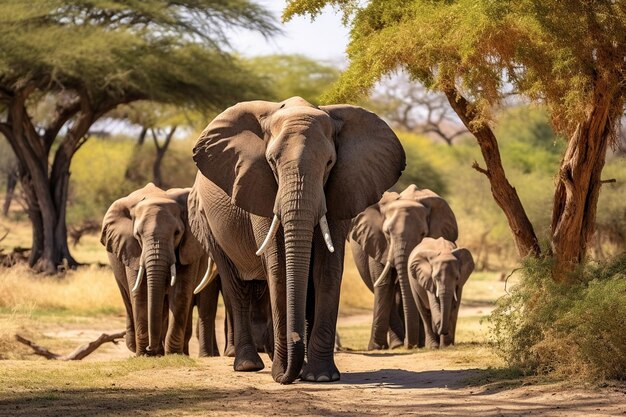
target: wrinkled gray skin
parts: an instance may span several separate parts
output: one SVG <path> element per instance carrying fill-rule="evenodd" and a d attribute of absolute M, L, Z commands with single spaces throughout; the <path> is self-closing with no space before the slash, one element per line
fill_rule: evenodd
<path fill-rule="evenodd" d="M 432 348 L 448 346 L 454 344 L 456 326 L 463 288 L 474 268 L 474 262 L 471 253 L 465 248 L 457 248 L 455 244 L 442 238 L 436 239 L 426 238 L 410 253 L 409 264 L 411 289 L 424 323 L 426 334 L 426 346 Z"/>
<path fill-rule="evenodd" d="M 334 363 L 334 342 L 345 241 L 351 218 L 379 199 L 383 192 L 396 182 L 405 166 L 404 151 L 392 130 L 377 116 L 358 107 L 343 105 L 315 107 L 298 96 L 280 103 L 259 101 L 239 103 L 222 113 L 202 133 L 194 149 L 194 160 L 199 169 L 190 199 L 190 220 L 193 232 L 215 258 L 224 290 L 232 304 L 236 356 L 234 368 L 241 371 L 262 369 L 263 365 L 254 345 L 248 323 L 237 318 L 249 315 L 250 279 L 268 280 L 274 330 L 274 354 L 271 376 L 278 382 L 291 383 L 301 374 L 306 381 L 335 381 L 341 376 Z M 266 237 L 274 216 L 280 221 L 279 226 L 260 256 L 255 253 Z M 335 252 L 328 250 L 319 223 L 325 215 Z"/>
<path fill-rule="evenodd" d="M 189 229 L 187 218 L 187 199 L 190 189 L 172 189 L 165 191 L 150 183 L 144 187 L 113 203 L 104 217 L 101 238 L 101 242 L 107 249 L 110 262 L 124 302 L 127 314 L 126 344 L 129 349 L 139 355 L 159 355 L 165 353 L 188 353 L 188 322 L 193 290 L 200 280 L 207 265 L 207 254 Z M 137 290 L 133 292 L 140 264 L 144 265 L 144 277 Z M 176 269 L 176 281 L 174 287 L 170 286 L 172 264 Z"/>
<path fill-rule="evenodd" d="M 268 286 L 266 281 L 253 280 L 250 284 L 250 296 L 249 311 L 251 335 L 258 352 L 266 352 L 272 360 L 273 356 L 274 337 Z M 225 341 L 224 356 L 235 357 L 234 334 L 233 315 L 229 305 L 226 309 L 226 316 L 224 324 Z"/>
<path fill-rule="evenodd" d="M 186 335 L 186 340 L 190 340 L 192 333 L 192 326 L 193 306 L 197 307 L 198 311 L 198 320 L 196 323 L 196 333 L 199 345 L 199 357 L 209 357 L 220 356 L 216 338 L 215 322 L 218 303 L 218 299 L 220 287 L 219 282 L 219 275 L 216 279 L 203 290 L 197 294 L 193 295 L 192 306 L 190 310 Z"/>
<path fill-rule="evenodd" d="M 424 340 L 421 329 L 419 312 L 411 294 L 408 270 L 408 261 L 410 253 L 426 236 L 435 238 L 443 237 L 454 242 L 458 236 L 458 227 L 454 214 L 445 200 L 427 188 L 420 190 L 413 184 L 400 193 L 392 192 L 385 193 L 380 201 L 366 209 L 353 220 L 350 235 L 350 244 L 356 265 L 363 280 L 375 296 L 372 329 L 368 350 L 398 347 L 398 339 L 403 339 L 405 348 L 410 348 L 423 346 Z M 390 270 L 385 279 L 378 285 L 374 285 L 381 275 L 386 263 L 390 263 Z M 397 310 L 400 305 L 402 309 L 400 319 L 405 327 L 400 330 Z M 394 301 L 399 290 L 401 297 L 401 302 Z"/>

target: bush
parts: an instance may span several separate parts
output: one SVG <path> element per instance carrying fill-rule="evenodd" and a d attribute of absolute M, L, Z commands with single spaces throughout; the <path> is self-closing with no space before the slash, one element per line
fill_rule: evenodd
<path fill-rule="evenodd" d="M 497 352 L 512 366 L 526 373 L 543 374 L 586 380 L 626 379 L 626 278 L 626 254 L 607 263 L 586 265 L 574 283 L 558 284 L 550 278 L 551 263 L 549 259 L 526 259 L 521 269 L 521 279 L 508 296 L 501 298 L 489 320 Z"/>

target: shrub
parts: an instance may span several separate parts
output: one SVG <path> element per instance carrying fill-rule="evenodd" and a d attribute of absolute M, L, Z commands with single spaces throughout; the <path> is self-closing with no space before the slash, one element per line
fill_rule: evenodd
<path fill-rule="evenodd" d="M 501 298 L 489 320 L 497 352 L 513 367 L 521 369 L 525 373 L 545 374 L 585 380 L 626 379 L 626 287 L 626 254 L 607 263 L 599 264 L 589 264 L 580 271 L 573 283 L 561 284 L 554 282 L 550 277 L 551 259 L 528 259 L 523 262 L 520 281 L 511 291 L 510 295 Z"/>

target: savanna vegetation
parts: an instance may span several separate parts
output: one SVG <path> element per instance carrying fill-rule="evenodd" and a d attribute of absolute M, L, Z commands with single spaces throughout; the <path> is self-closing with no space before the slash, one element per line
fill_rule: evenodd
<path fill-rule="evenodd" d="M 459 244 L 472 250 L 477 269 L 465 287 L 456 347 L 439 351 L 399 352 L 396 366 L 421 362 L 448 369 L 483 368 L 480 374 L 459 377 L 458 386 L 533 378 L 537 375 L 572 381 L 626 380 L 626 200 L 624 133 L 618 130 L 624 110 L 626 9 L 623 2 L 447 1 L 379 2 L 289 0 L 284 16 L 316 15 L 328 4 L 339 9 L 351 31 L 347 71 L 300 55 L 276 55 L 245 58 L 230 52 L 226 27 L 247 28 L 268 36 L 280 31 L 266 10 L 248 1 L 94 1 L 72 5 L 56 0 L 36 8 L 18 0 L 0 4 L 0 73 L 0 196 L 11 203 L 0 221 L 0 256 L 17 248 L 32 248 L 26 263 L 0 267 L 0 359 L 12 360 L 0 372 L 0 392 L 17 405 L 33 401 L 42 406 L 80 392 L 104 408 L 103 393 L 119 399 L 112 386 L 122 387 L 137 408 L 152 410 L 140 391 L 148 370 L 162 378 L 151 392 L 167 410 L 206 394 L 208 363 L 188 358 L 126 359 L 86 364 L 47 364 L 33 371 L 30 351 L 13 338 L 18 332 L 58 352 L 70 351 L 86 327 L 97 332 L 124 329 L 124 308 L 97 231 L 110 203 L 151 181 L 165 188 L 191 186 L 197 171 L 190 152 L 201 129 L 222 109 L 243 99 L 281 100 L 296 94 L 315 104 L 344 101 L 360 104 L 381 114 L 395 128 L 407 154 L 407 167 L 395 188 L 401 190 L 413 183 L 441 194 L 450 204 L 459 222 Z M 358 351 L 367 348 L 373 300 L 347 252 L 337 328 L 344 348 Z M 114 345 L 102 347 L 102 358 L 125 358 Z M 242 377 L 237 395 L 255 383 Z M 215 390 L 215 397 L 230 397 L 230 390 Z M 248 403 L 233 408 L 245 413 Z"/>
<path fill-rule="evenodd" d="M 626 6 L 623 2 L 551 1 L 533 1 L 371 2 L 292 0 L 284 11 L 284 18 L 307 14 L 315 18 L 326 4 L 343 11 L 344 23 L 350 27 L 349 66 L 327 98 L 334 101 L 353 99 L 369 92 L 380 78 L 401 68 L 413 79 L 446 96 L 451 107 L 476 140 L 486 168 L 474 161 L 473 168 L 487 177 L 493 198 L 505 215 L 519 255 L 550 266 L 537 274 L 526 267 L 520 294 L 525 288 L 536 296 L 518 297 L 516 307 L 525 320 L 539 320 L 540 336 L 525 344 L 513 336 L 526 331 L 517 320 L 498 320 L 497 314 L 509 314 L 506 308 L 497 311 L 494 320 L 504 326 L 512 344 L 539 362 L 538 355 L 549 361 L 582 361 L 599 376 L 626 377 L 623 371 L 613 369 L 612 363 L 590 357 L 609 357 L 626 349 L 625 338 L 595 344 L 593 349 L 580 348 L 585 354 L 544 355 L 535 345 L 550 333 L 568 341 L 574 338 L 573 326 L 560 326 L 556 316 L 530 313 L 535 305 L 551 305 L 551 297 L 567 299 L 571 294 L 592 298 L 604 290 L 608 300 L 615 296 L 623 304 L 626 300 L 626 293 L 614 294 L 612 285 L 595 285 L 595 275 L 587 273 L 588 252 L 595 229 L 599 199 L 605 183 L 603 175 L 608 150 L 615 144 L 626 95 L 624 80 L 626 73 Z M 551 158 L 545 143 L 528 141 L 513 151 L 517 156 L 510 165 L 524 164 L 528 147 L 547 151 L 537 173 L 551 171 L 555 185 L 550 199 L 534 222 L 521 196 L 522 185 L 511 181 L 511 172 L 505 158 L 505 140 L 492 124 L 502 125 L 498 110 L 509 96 L 544 105 L 552 128 L 563 137 L 557 141 L 565 149 Z M 557 282 L 546 284 L 533 292 L 530 276 Z M 609 323 L 614 311 L 597 306 L 602 323 Z M 570 314 L 584 314 L 570 298 Z M 618 269 L 608 268 L 609 280 L 618 279 Z M 574 289 L 580 285 L 591 290 L 580 294 Z M 577 375 L 577 366 L 571 366 L 568 375 Z M 521 171 L 531 172 L 533 167 L 527 164 Z M 592 334 L 601 329 L 592 326 L 587 330 Z M 542 222 L 548 215 L 549 223 L 544 230 Z M 555 365 L 542 368 L 566 369 Z"/>

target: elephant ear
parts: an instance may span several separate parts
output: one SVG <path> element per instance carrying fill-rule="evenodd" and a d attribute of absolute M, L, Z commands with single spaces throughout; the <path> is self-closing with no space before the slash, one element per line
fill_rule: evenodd
<path fill-rule="evenodd" d="M 179 205 L 181 209 L 181 219 L 185 227 L 182 237 L 178 246 L 178 260 L 183 265 L 188 265 L 200 260 L 205 253 L 205 250 L 200 242 L 192 232 L 189 220 L 188 200 L 192 188 L 186 188 L 184 189 L 178 188 L 167 190 L 167 195 L 176 201 Z"/>
<path fill-rule="evenodd" d="M 473 258 L 470 251 L 465 248 L 459 248 L 452 251 L 452 254 L 459 260 L 460 266 L 460 285 L 464 285 L 467 281 L 470 275 L 473 271 L 475 266 Z"/>
<path fill-rule="evenodd" d="M 277 187 L 277 182 L 265 157 L 266 139 L 261 120 L 280 108 L 282 103 L 262 101 L 252 101 L 239 103 L 229 108 L 215 118 L 201 134 L 193 150 L 193 160 L 202 174 L 229 195 L 235 205 L 251 213 L 266 217 L 272 217 Z"/>
<path fill-rule="evenodd" d="M 330 174 L 325 187 L 328 216 L 337 219 L 351 219 L 366 208 L 380 200 L 383 193 L 396 183 L 406 165 L 404 150 L 396 135 L 386 123 L 376 115 L 362 108 L 348 105 L 320 106 L 320 109 L 328 113 L 336 122 L 335 142 L 337 153 L 337 160 Z"/>
<path fill-rule="evenodd" d="M 350 235 L 351 239 L 358 243 L 366 254 L 377 261 L 384 264 L 387 260 L 388 256 L 388 243 L 385 235 L 382 229 L 384 217 L 381 213 L 381 207 L 388 202 L 393 201 L 399 198 L 399 194 L 394 192 L 386 192 L 379 202 L 367 208 L 352 220 L 352 227 Z"/>
<path fill-rule="evenodd" d="M 151 182 L 143 188 L 135 191 L 126 197 L 116 200 L 109 208 L 104 216 L 100 241 L 105 246 L 107 251 L 113 254 L 127 266 L 136 270 L 139 268 L 139 259 L 141 255 L 141 247 L 139 243 L 135 238 L 133 232 L 133 222 L 131 211 L 133 207 L 148 195 L 162 191 Z"/>
<path fill-rule="evenodd" d="M 434 292 L 435 290 L 435 286 L 432 279 L 432 266 L 429 260 L 431 257 L 436 256 L 436 253 L 431 251 L 424 251 L 416 250 L 410 255 L 409 270 L 412 277 L 417 280 L 418 284 L 427 291 Z"/>
<path fill-rule="evenodd" d="M 458 226 L 455 215 L 447 202 L 437 194 L 428 189 L 419 189 L 414 185 L 409 185 L 400 195 L 402 199 L 411 199 L 423 205 L 428 208 L 430 213 L 428 219 L 429 229 L 428 236 L 436 239 L 441 237 L 453 242 L 458 239 Z"/>

